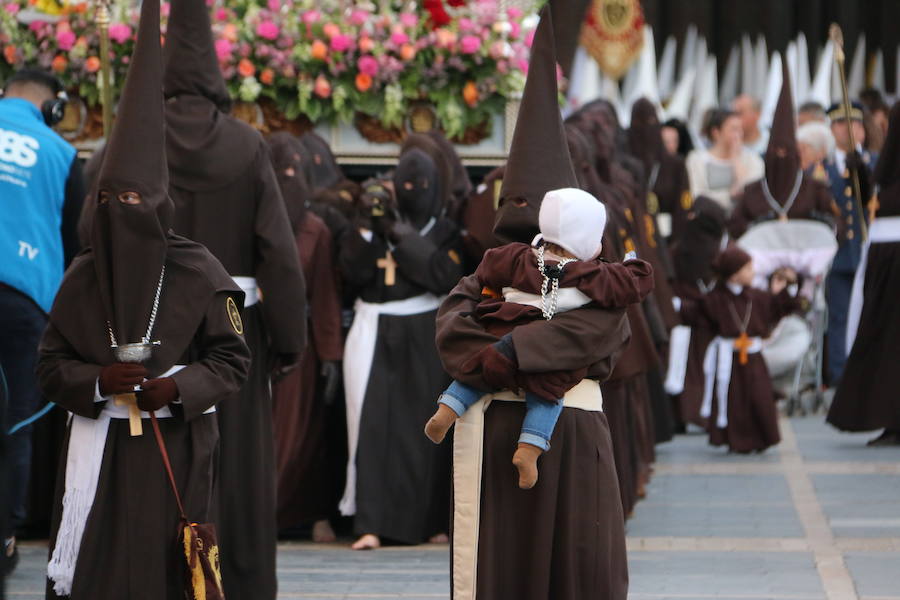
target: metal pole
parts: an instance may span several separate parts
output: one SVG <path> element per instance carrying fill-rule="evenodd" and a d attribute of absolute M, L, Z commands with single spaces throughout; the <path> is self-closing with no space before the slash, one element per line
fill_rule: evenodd
<path fill-rule="evenodd" d="M 98 0 L 96 12 L 96 21 L 99 28 L 100 42 L 101 77 L 101 95 L 103 130 L 104 139 L 108 140 L 111 134 L 113 102 L 112 90 L 110 56 L 110 40 L 109 35 L 110 15 L 107 0 Z"/>

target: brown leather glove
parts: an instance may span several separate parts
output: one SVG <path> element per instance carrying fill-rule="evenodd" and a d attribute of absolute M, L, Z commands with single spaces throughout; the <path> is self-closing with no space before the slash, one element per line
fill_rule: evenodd
<path fill-rule="evenodd" d="M 562 398 L 571 389 L 583 380 L 587 373 L 587 368 L 573 371 L 558 371 L 543 373 L 518 373 L 517 377 L 518 385 L 526 391 L 534 394 L 545 400 L 554 401 Z"/>
<path fill-rule="evenodd" d="M 99 391 L 101 396 L 107 396 L 115 394 L 123 394 L 133 392 L 135 386 L 141 383 L 148 374 L 147 370 L 142 365 L 135 363 L 115 363 L 110 365 L 103 367 L 99 376 Z"/>
<path fill-rule="evenodd" d="M 151 412 L 158 410 L 178 399 L 179 394 L 176 382 L 171 377 L 163 377 L 146 381 L 142 385 L 142 391 L 137 393 L 137 405 L 142 411 Z"/>

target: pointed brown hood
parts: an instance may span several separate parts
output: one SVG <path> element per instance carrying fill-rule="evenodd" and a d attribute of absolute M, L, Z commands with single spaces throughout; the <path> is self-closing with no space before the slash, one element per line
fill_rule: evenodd
<path fill-rule="evenodd" d="M 168 171 L 166 162 L 162 80 L 162 52 L 160 42 L 160 0 L 144 0 L 135 48 L 121 98 L 114 128 L 106 147 L 93 198 L 97 203 L 91 235 L 99 289 L 107 317 L 120 344 L 140 341 L 146 332 L 161 271 L 166 259 L 167 243 L 174 207 L 168 193 Z"/>
<path fill-rule="evenodd" d="M 164 88 L 166 98 L 182 95 L 202 96 L 213 102 L 219 110 L 226 112 L 230 111 L 231 99 L 221 73 L 213 39 L 208 7 L 205 0 L 173 0 L 168 20 L 164 58 L 165 69 Z"/>
<path fill-rule="evenodd" d="M 515 241 L 528 242 L 538 233 L 538 212 L 544 195 L 551 190 L 579 186 L 569 152 L 558 99 L 556 51 L 551 10 L 549 4 L 541 11 L 541 19 L 534 36 L 528 73 L 501 191 L 501 206 L 495 222 L 494 233 L 503 242 Z"/>
<path fill-rule="evenodd" d="M 557 60 L 565 76 L 571 79 L 571 71 L 577 46 L 579 42 L 582 25 L 583 25 L 590 0 L 551 0 L 552 9 L 555 15 L 554 24 L 554 36 L 557 47 Z"/>
<path fill-rule="evenodd" d="M 649 177 L 654 165 L 660 162 L 663 156 L 664 150 L 659 119 L 657 115 L 655 106 L 646 98 L 640 98 L 633 104 L 630 126 L 627 133 L 628 146 L 632 155 L 641 160 Z"/>
<path fill-rule="evenodd" d="M 796 184 L 798 173 L 801 167 L 799 151 L 796 139 L 796 122 L 794 114 L 790 77 L 786 61 L 782 61 L 782 88 L 775 111 L 768 144 L 764 159 L 765 165 L 765 180 L 772 196 L 781 206 L 787 203 Z"/>
<path fill-rule="evenodd" d="M 273 167 L 282 193 L 291 227 L 295 234 L 300 230 L 305 218 L 308 205 L 312 199 L 312 193 L 308 185 L 306 172 L 309 167 L 310 155 L 298 138 L 287 132 L 279 132 L 272 135 L 267 139 Z"/>

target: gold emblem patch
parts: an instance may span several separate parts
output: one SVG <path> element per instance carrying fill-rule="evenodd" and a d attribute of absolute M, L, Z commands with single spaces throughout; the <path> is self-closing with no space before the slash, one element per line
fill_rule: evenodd
<path fill-rule="evenodd" d="M 228 297 L 226 303 L 226 310 L 233 328 L 238 335 L 243 335 L 244 331 L 240 313 L 232 297 Z"/>

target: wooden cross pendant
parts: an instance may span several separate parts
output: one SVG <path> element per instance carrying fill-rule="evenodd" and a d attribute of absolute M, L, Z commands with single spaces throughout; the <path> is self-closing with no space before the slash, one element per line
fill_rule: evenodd
<path fill-rule="evenodd" d="M 377 268 L 385 270 L 384 279 L 384 284 L 389 287 L 396 285 L 396 270 L 397 264 L 393 258 L 392 253 L 388 251 L 385 257 L 377 260 Z"/>
<path fill-rule="evenodd" d="M 142 421 L 140 411 L 137 405 L 136 395 L 133 393 L 114 395 L 114 403 L 118 406 L 128 406 L 129 416 L 130 433 L 131 437 L 143 435 Z"/>
<path fill-rule="evenodd" d="M 748 363 L 748 359 L 749 349 L 752 345 L 749 337 L 745 331 L 740 333 L 740 336 L 734 341 L 734 347 L 739 353 L 739 365 L 745 365 Z"/>

